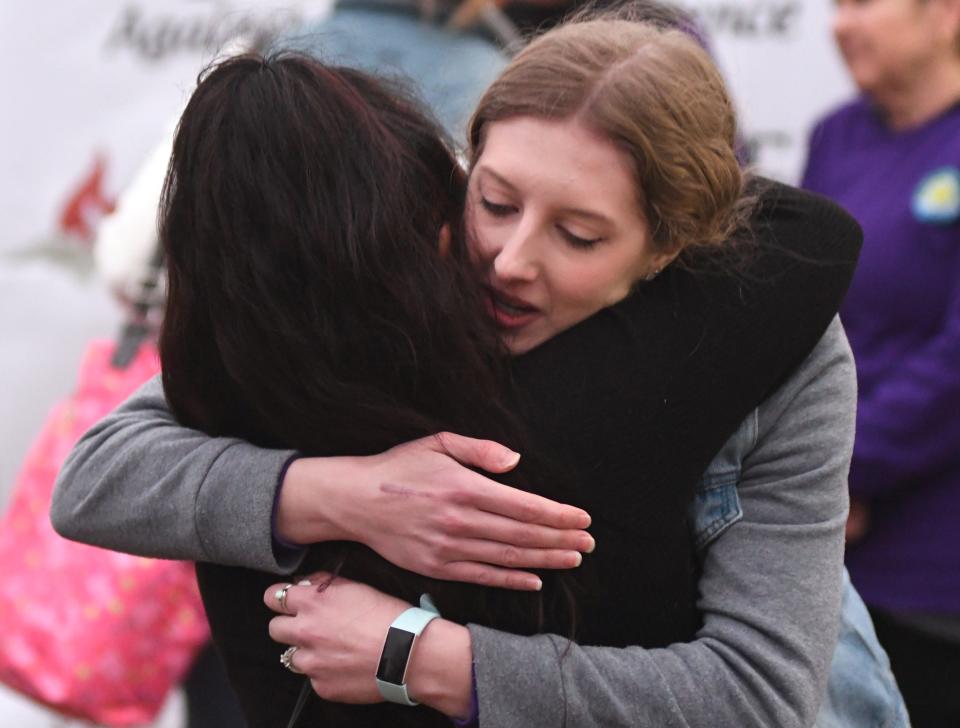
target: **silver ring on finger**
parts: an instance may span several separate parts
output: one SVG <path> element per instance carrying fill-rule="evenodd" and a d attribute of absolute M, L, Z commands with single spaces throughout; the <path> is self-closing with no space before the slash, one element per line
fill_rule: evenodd
<path fill-rule="evenodd" d="M 296 668 L 292 661 L 294 655 L 299 648 L 296 646 L 290 646 L 280 655 L 280 662 L 282 666 L 291 672 L 297 674 L 303 674 L 302 671 Z"/>
<path fill-rule="evenodd" d="M 275 597 L 278 602 L 280 607 L 283 612 L 289 614 L 286 602 L 288 590 L 294 586 L 292 583 L 288 583 L 280 589 L 275 592 Z"/>

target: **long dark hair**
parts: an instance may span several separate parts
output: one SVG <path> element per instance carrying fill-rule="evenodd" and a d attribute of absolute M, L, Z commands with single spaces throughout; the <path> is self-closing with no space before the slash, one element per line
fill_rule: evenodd
<path fill-rule="evenodd" d="M 268 57 L 243 56 L 220 63 L 203 74 L 178 128 L 161 208 L 161 238 L 169 270 L 168 302 L 160 343 L 165 395 L 182 423 L 215 435 L 242 437 L 258 445 L 294 448 L 308 455 L 373 453 L 443 429 L 489 437 L 522 450 L 521 431 L 505 406 L 504 353 L 483 306 L 483 293 L 463 243 L 464 174 L 437 128 L 408 98 L 359 71 L 329 67 L 304 56 L 285 54 Z M 312 548 L 304 569 L 329 568 L 411 601 L 429 590 L 446 616 L 532 632 L 567 619 L 570 597 L 555 574 L 544 574 L 544 596 L 436 581 L 402 571 L 359 544 L 328 543 Z M 428 712 L 393 706 L 339 706 L 314 702 L 312 709 L 327 723 L 395 725 L 432 719 Z M 263 585 L 256 573 L 199 565 L 205 600 L 209 590 L 232 593 L 231 610 L 256 610 Z M 453 233 L 448 252 L 440 254 L 437 243 L 444 225 Z M 291 678 L 278 668 L 262 680 Z M 264 707 L 250 697 L 247 714 Z M 210 619 L 217 638 L 216 613 Z"/>
<path fill-rule="evenodd" d="M 359 71 L 329 67 L 304 56 L 284 54 L 265 58 L 248 56 L 222 62 L 204 73 L 179 125 L 162 205 L 161 238 L 169 270 L 169 298 L 160 342 L 165 392 L 181 422 L 217 434 L 239 435 L 259 444 L 295 448 L 307 454 L 359 454 L 380 451 L 401 441 L 449 427 L 478 432 L 505 420 L 500 407 L 500 354 L 496 334 L 483 311 L 481 290 L 470 270 L 460 233 L 465 177 L 437 128 L 409 99 Z M 439 231 L 446 224 L 454 234 L 448 254 L 438 254 Z"/>

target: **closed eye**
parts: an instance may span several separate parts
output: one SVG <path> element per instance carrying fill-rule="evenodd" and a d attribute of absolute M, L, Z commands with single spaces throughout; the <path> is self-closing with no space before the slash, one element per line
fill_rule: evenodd
<path fill-rule="evenodd" d="M 485 210 L 495 217 L 504 217 L 511 214 L 516 211 L 516 208 L 510 205 L 494 203 L 486 198 L 481 196 L 481 203 Z"/>
<path fill-rule="evenodd" d="M 561 234 L 572 247 L 583 249 L 587 249 L 591 248 L 603 240 L 602 236 L 594 238 L 583 238 L 572 233 L 568 230 L 561 226 L 556 227 Z"/>

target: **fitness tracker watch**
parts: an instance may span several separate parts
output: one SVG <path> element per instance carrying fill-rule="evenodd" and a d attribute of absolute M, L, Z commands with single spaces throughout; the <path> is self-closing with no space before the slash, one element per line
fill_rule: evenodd
<path fill-rule="evenodd" d="M 407 693 L 406 676 L 409 659 L 416 641 L 429 622 L 440 616 L 428 593 L 420 597 L 420 607 L 411 607 L 398 616 L 389 627 L 385 640 L 376 675 L 376 683 L 380 693 L 385 700 L 409 706 L 419 705 Z"/>

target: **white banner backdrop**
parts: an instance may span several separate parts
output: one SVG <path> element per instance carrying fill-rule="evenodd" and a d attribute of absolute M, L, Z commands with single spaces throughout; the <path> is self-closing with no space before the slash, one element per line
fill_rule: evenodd
<path fill-rule="evenodd" d="M 3 73 L 6 112 L 0 119 L 5 174 L 0 203 L 0 250 L 19 249 L 60 234 L 88 240 L 93 225 L 117 194 L 185 100 L 198 73 L 224 42 L 239 33 L 270 35 L 325 12 L 330 0 L 265 0 L 257 3 L 222 0 L 142 0 L 135 2 L 100 0 L 94 3 L 52 2 L 39 3 L 9 2 L 0 3 L 0 45 L 8 54 Z"/>
<path fill-rule="evenodd" d="M 814 121 L 854 92 L 835 48 L 830 28 L 834 0 L 681 0 L 681 6 L 696 16 L 708 33 L 715 52 L 734 93 L 740 113 L 741 126 L 753 152 L 760 172 L 788 182 L 797 182 L 802 172 L 808 133 Z"/>
<path fill-rule="evenodd" d="M 72 388 L 84 346 L 92 337 L 116 335 L 121 312 L 92 272 L 90 245 L 96 226 L 179 111 L 199 72 L 226 40 L 237 33 L 269 36 L 329 11 L 331 0 L 132 0 L 99 0 L 92 2 L 1 0 L 0 5 L 0 45 L 8 55 L 0 67 L 4 107 L 0 119 L 0 393 L 0 509 L 24 453 L 50 407 Z M 0 725 L 13 725 L 0 716 Z"/>
<path fill-rule="evenodd" d="M 95 3 L 44 3 L 4 2 L 0 8 L 0 42 L 9 55 L 3 72 L 6 113 L 1 117 L 4 180 L 0 197 L 0 250 L 21 250 L 62 234 L 87 239 L 100 214 L 108 208 L 186 97 L 196 75 L 221 44 L 238 32 L 269 34 L 326 12 L 329 0 L 244 3 L 225 0 L 99 0 Z M 813 118 L 851 92 L 828 31 L 832 0 L 683 0 L 683 5 L 703 21 L 741 108 L 743 125 L 763 171 L 788 181 L 798 177 L 807 130 Z"/>

